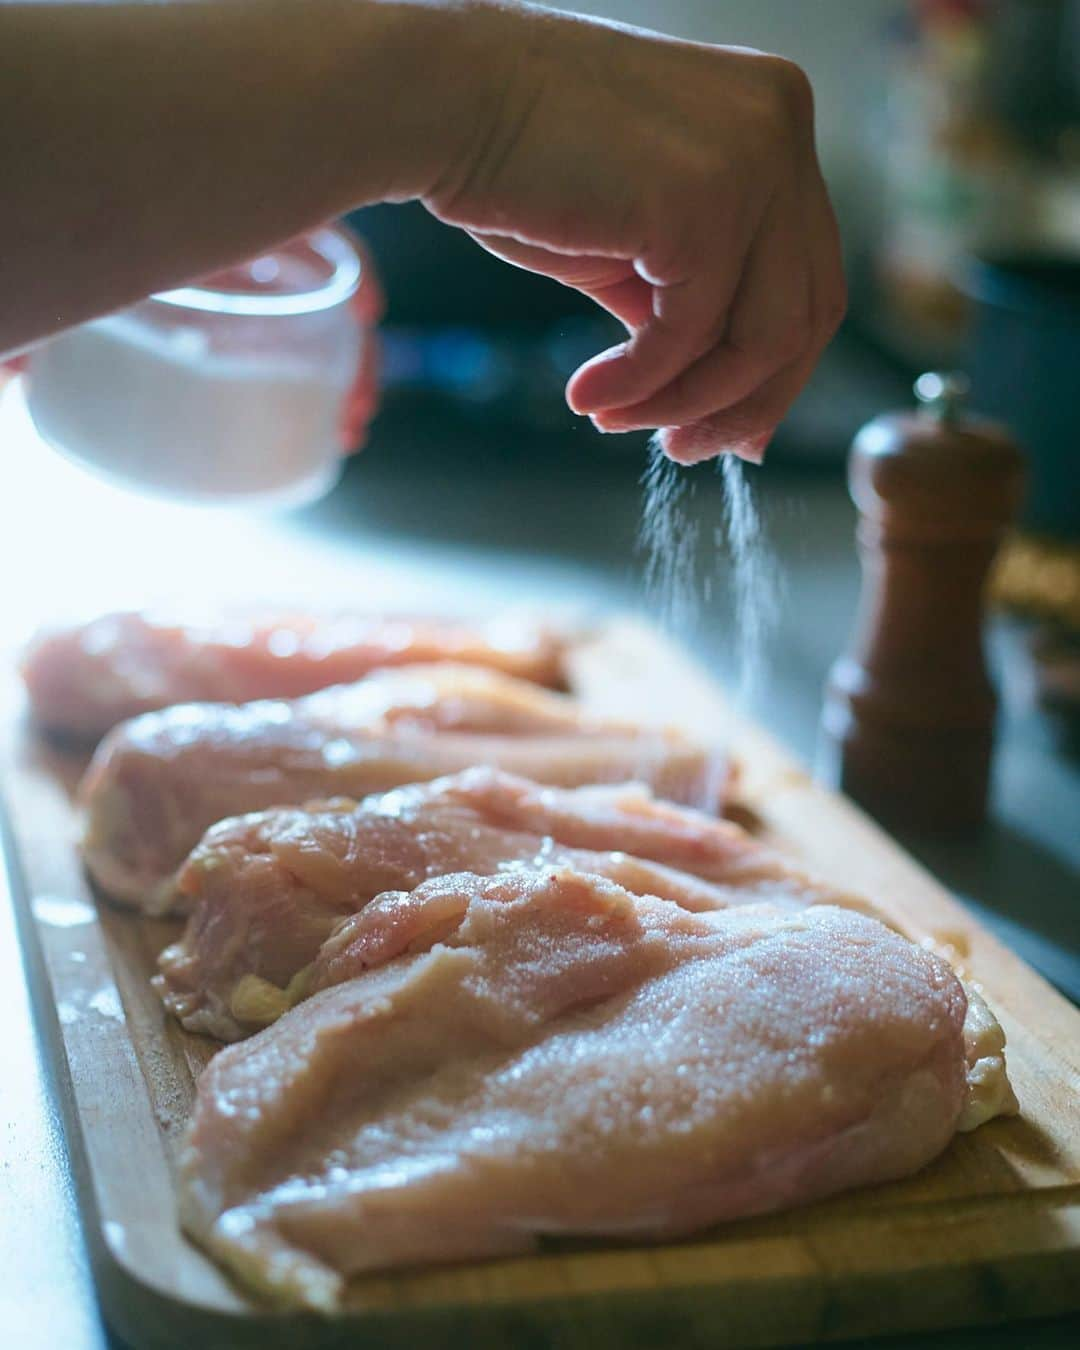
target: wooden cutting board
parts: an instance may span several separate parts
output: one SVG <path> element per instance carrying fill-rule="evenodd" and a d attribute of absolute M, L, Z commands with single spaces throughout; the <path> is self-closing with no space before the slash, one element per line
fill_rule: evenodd
<path fill-rule="evenodd" d="M 644 1347 L 765 1346 L 1042 1316 L 1080 1308 L 1080 1014 L 977 924 L 935 881 L 849 803 L 822 789 L 768 738 L 736 717 L 715 685 L 680 652 L 648 628 L 620 621 L 578 644 L 570 660 L 571 684 L 583 700 L 610 715 L 661 717 L 728 737 L 747 767 L 743 792 L 764 832 L 840 885 L 866 893 L 911 938 L 935 946 L 981 988 L 1009 1035 L 1008 1063 L 1023 1113 L 957 1138 L 943 1157 L 916 1177 L 772 1217 L 732 1223 L 687 1242 L 657 1246 L 551 1244 L 535 1257 L 359 1279 L 339 1320 L 275 1314 L 251 1305 L 176 1229 L 170 1170 L 197 1076 L 214 1047 L 165 1018 L 148 982 L 157 953 L 177 932 L 169 922 L 140 919 L 96 903 L 78 864 L 70 792 L 82 765 L 43 746 L 23 724 L 17 693 L 13 698 L 3 784 L 15 862 L 17 899 L 42 1026 L 55 1060 L 95 1273 L 108 1321 L 139 1347 L 417 1347 Z"/>

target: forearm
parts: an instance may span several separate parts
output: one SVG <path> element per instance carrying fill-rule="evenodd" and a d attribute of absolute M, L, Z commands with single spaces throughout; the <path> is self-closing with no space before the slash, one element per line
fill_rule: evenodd
<path fill-rule="evenodd" d="M 587 362 L 569 381 L 568 401 L 607 432 L 659 426 L 667 454 L 691 462 L 727 449 L 757 459 L 843 315 L 845 290 L 838 232 L 815 153 L 811 86 L 792 63 L 752 51 L 693 43 L 499 0 L 0 0 L 0 353 L 24 346 L 60 328 L 240 260 L 310 225 L 365 202 L 419 198 L 439 219 L 468 231 L 494 254 L 592 295 L 626 325 L 629 340 Z"/>
<path fill-rule="evenodd" d="M 499 97 L 483 25 L 471 23 L 470 5 L 453 0 L 177 0 L 167 3 L 0 0 L 0 353 L 17 349 L 48 333 L 245 257 L 304 228 L 362 203 L 422 196 L 465 149 L 484 117 L 483 100 Z"/>

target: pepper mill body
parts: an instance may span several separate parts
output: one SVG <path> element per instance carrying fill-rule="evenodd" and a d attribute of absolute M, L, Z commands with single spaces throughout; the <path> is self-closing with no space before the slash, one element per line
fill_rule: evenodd
<path fill-rule="evenodd" d="M 822 763 L 825 776 L 887 825 L 946 833 L 974 829 L 986 815 L 997 700 L 987 672 L 982 634 L 983 598 L 989 568 L 1002 536 L 1018 510 L 1023 484 L 1023 461 L 1019 450 L 998 426 L 957 416 L 958 382 L 925 375 L 916 387 L 929 406 L 919 411 L 880 416 L 857 433 L 849 460 L 849 487 L 860 516 L 857 536 L 863 571 L 862 592 L 851 645 L 829 675 L 822 724 Z"/>

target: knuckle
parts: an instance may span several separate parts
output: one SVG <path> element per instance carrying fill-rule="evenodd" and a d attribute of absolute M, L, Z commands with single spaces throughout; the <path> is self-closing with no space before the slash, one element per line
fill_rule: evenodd
<path fill-rule="evenodd" d="M 783 58 L 774 58 L 776 62 L 775 75 L 777 91 L 784 111 L 793 122 L 802 123 L 813 119 L 814 109 L 814 97 L 811 83 L 804 70 L 794 62 Z"/>
<path fill-rule="evenodd" d="M 763 87 L 763 120 L 770 133 L 777 136 L 789 137 L 793 129 L 812 126 L 814 117 L 814 98 L 811 83 L 803 69 L 790 59 L 774 55 L 765 55 L 760 58 Z"/>

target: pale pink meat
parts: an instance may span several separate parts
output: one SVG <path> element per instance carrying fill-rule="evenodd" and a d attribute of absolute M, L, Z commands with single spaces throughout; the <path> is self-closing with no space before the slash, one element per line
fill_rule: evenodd
<path fill-rule="evenodd" d="M 375 899 L 358 921 L 355 975 L 312 996 L 263 1032 L 216 1055 L 202 1077 L 180 1168 L 181 1215 L 187 1231 L 248 1286 L 278 1301 L 332 1310 L 349 1275 L 381 1268 L 528 1253 L 542 1236 L 654 1239 L 687 1234 L 725 1220 L 801 1204 L 845 1189 L 907 1175 L 937 1156 L 955 1132 L 967 1091 L 964 990 L 947 964 L 864 915 L 824 905 L 795 911 L 764 905 L 697 914 L 566 868 L 489 877 L 448 876 Z"/>
<path fill-rule="evenodd" d="M 794 906 L 841 899 L 836 891 L 816 881 L 732 823 L 656 800 L 641 786 L 547 789 L 499 771 L 475 769 L 434 782 L 402 788 L 364 801 L 263 812 L 219 823 L 208 832 L 178 874 L 178 891 L 191 912 L 184 936 L 161 955 L 157 986 L 168 1008 L 190 1029 L 231 1041 L 266 1024 L 307 991 L 304 970 L 340 923 L 385 890 L 411 890 L 427 878 L 458 871 L 489 875 L 512 867 L 563 864 L 613 879 L 634 893 L 656 895 L 694 911 L 769 900 Z M 351 920 L 324 949 L 324 959 L 350 959 Z"/>
<path fill-rule="evenodd" d="M 239 706 L 204 704 L 181 706 L 145 715 L 117 728 L 100 744 L 79 792 L 85 813 L 84 856 L 95 882 L 114 899 L 160 913 L 174 904 L 174 872 L 210 825 L 227 817 L 329 796 L 359 798 L 406 783 L 425 781 L 475 765 L 496 766 L 540 782 L 564 786 L 643 779 L 664 796 L 717 809 L 727 778 L 726 757 L 672 729 L 654 729 L 587 716 L 572 698 L 481 668 L 444 663 L 375 673 L 357 684 L 329 689 L 292 702 L 264 701 Z"/>
<path fill-rule="evenodd" d="M 376 668 L 442 660 L 473 663 L 551 687 L 561 684 L 562 643 L 549 629 L 511 618 L 475 623 L 443 619 L 397 616 L 257 614 L 197 623 L 149 613 L 124 612 L 105 615 L 85 624 L 38 635 L 25 652 L 22 668 L 35 722 L 52 733 L 92 741 L 123 720 L 180 702 L 244 702 L 268 698 L 294 698 L 331 685 L 358 680 Z"/>

